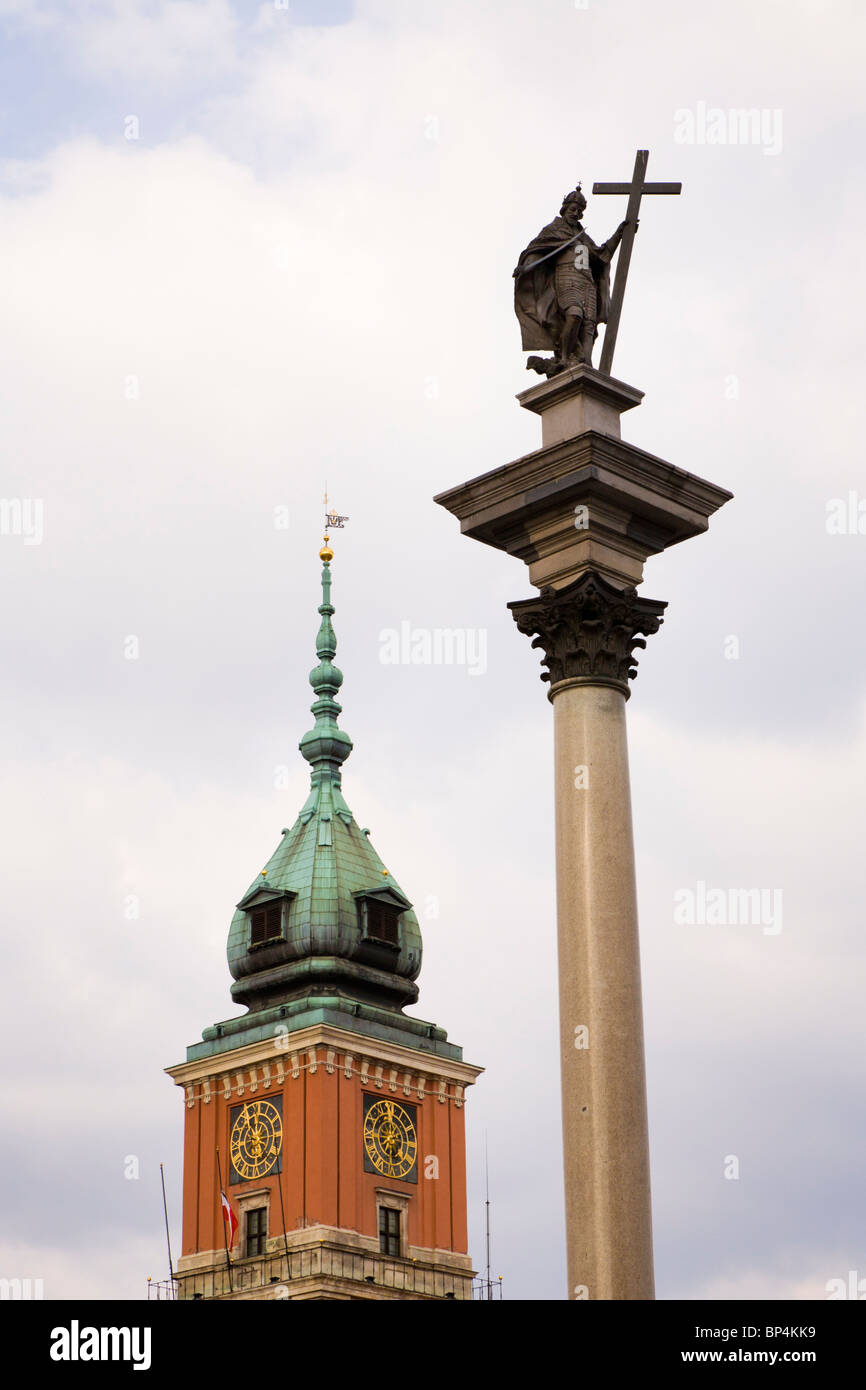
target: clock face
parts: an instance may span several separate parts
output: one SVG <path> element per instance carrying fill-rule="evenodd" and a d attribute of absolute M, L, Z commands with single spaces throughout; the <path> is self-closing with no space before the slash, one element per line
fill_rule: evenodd
<path fill-rule="evenodd" d="M 412 1182 L 417 1182 L 417 1136 L 415 1124 L 416 1110 L 387 1099 L 378 1099 L 372 1095 L 365 1095 L 365 1106 L 363 1136 L 365 1170 L 376 1172 L 385 1176 Z"/>
<path fill-rule="evenodd" d="M 256 1101 L 233 1108 L 230 1140 L 231 1182 L 261 1178 L 278 1169 L 282 1146 L 281 1097 L 276 1104 L 269 1101 Z"/>

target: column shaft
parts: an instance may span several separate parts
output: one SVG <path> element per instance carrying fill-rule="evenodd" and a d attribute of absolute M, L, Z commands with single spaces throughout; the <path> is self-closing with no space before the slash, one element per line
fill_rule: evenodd
<path fill-rule="evenodd" d="M 612 686 L 564 682 L 554 689 L 557 908 L 559 965 L 563 1124 L 569 1297 L 614 1300 L 654 1299 L 649 1160 L 637 910 L 624 693 Z"/>

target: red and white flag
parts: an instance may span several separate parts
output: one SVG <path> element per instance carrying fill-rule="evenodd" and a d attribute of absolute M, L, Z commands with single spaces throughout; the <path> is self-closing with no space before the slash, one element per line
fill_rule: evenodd
<path fill-rule="evenodd" d="M 226 1235 L 226 1243 L 230 1252 L 238 1225 L 237 1219 L 224 1192 L 221 1190 L 221 1202 L 223 1218 L 227 1228 Z"/>

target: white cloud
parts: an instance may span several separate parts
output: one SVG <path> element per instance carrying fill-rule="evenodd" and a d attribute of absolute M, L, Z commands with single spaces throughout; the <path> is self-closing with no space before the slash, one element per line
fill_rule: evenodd
<path fill-rule="evenodd" d="M 857 326 L 824 284 L 827 261 L 859 277 L 860 188 L 844 178 L 853 153 L 842 125 L 859 59 L 809 8 L 728 6 L 706 44 L 706 17 L 684 3 L 667 12 L 682 41 L 662 43 L 653 7 L 490 6 L 436 6 L 423 20 L 391 5 L 363 5 L 353 23 L 320 31 L 263 24 L 249 44 L 227 4 L 82 11 L 66 30 L 70 60 L 92 74 L 153 80 L 181 105 L 192 80 L 212 70 L 207 100 L 181 112 L 186 135 L 157 146 L 82 138 L 5 167 L 0 263 L 8 268 L 0 333 L 9 493 L 46 499 L 46 544 L 26 551 L 3 539 L 0 558 L 20 599 L 3 611 L 20 749 L 10 775 L 4 832 L 10 914 L 33 929 L 6 940 L 11 1039 L 41 1022 L 10 1093 L 17 1125 L 56 1112 L 85 1148 L 74 1190 L 92 1194 L 101 1145 L 79 1126 L 77 1097 L 85 1097 L 100 1141 L 121 1123 L 104 1179 L 122 1220 L 120 1157 L 140 1125 L 179 1162 L 180 1111 L 162 1067 L 230 1006 L 223 943 L 234 903 L 299 807 L 306 773 L 294 746 L 309 722 L 321 488 L 351 517 L 334 566 L 346 726 L 358 745 L 344 777 L 348 801 L 411 897 L 438 896 L 417 1012 L 442 1024 L 487 1071 L 470 1103 L 475 1185 L 479 1133 L 489 1130 L 501 1272 L 511 1296 L 561 1293 L 549 709 L 532 654 L 502 606 L 530 589 L 518 563 L 464 541 L 430 495 L 538 446 L 537 424 L 511 398 L 526 382 L 510 300 L 513 261 L 574 178 L 626 176 L 637 139 L 653 148 L 651 175 L 684 178 L 685 197 L 645 211 L 621 340 L 622 370 L 649 391 L 626 436 L 738 492 L 705 538 L 649 563 L 646 591 L 672 601 L 629 704 L 640 881 L 661 1292 L 763 1289 L 770 1298 L 811 1287 L 830 1247 L 843 1270 L 855 1262 L 849 1160 L 861 1140 L 844 1093 L 860 1085 L 860 849 L 866 745 L 858 714 L 859 539 L 823 535 L 823 500 L 859 477 L 847 406 L 862 361 Z M 785 105 L 786 147 L 777 164 L 754 151 L 674 147 L 673 108 L 698 100 Z M 489 677 L 380 665 L 377 634 L 402 619 L 489 631 Z M 696 882 L 784 888 L 784 929 L 777 939 L 743 929 L 675 928 L 673 890 Z M 88 1256 L 88 1289 L 112 1288 L 130 1249 Z M 70 1256 L 48 1244 L 23 1253 L 73 1294 Z M 742 1149 L 742 1185 L 722 1187 L 721 1158 Z M 793 1220 L 805 1233 L 791 1269 L 779 1257 Z M 273 793 L 276 762 L 298 767 L 291 793 Z M 721 637 L 742 634 L 742 661 L 723 663 Z M 142 893 L 141 924 L 121 919 L 128 891 Z M 602 231 L 621 214 L 597 200 L 589 221 Z M 833 77 L 839 92 L 816 106 L 813 83 Z M 290 532 L 274 532 L 273 506 L 290 504 Z M 723 400 L 725 372 L 740 375 L 741 400 Z M 141 637 L 141 660 L 123 662 L 125 634 Z M 810 205 L 794 228 L 790 209 L 808 185 Z M 527 1219 L 527 1177 L 539 1208 Z"/>

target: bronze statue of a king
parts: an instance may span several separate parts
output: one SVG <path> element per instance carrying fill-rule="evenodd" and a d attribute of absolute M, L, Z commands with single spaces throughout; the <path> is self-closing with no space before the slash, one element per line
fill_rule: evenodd
<path fill-rule="evenodd" d="M 625 220 L 602 246 L 594 244 L 581 222 L 587 203 L 579 185 L 564 198 L 559 215 L 542 229 L 521 254 L 515 272 L 515 311 L 521 325 L 523 349 L 553 349 L 554 358 L 530 357 L 526 366 L 549 377 L 578 363 L 589 364 L 599 324 L 607 321 L 610 304 L 610 264 L 627 224 Z"/>

